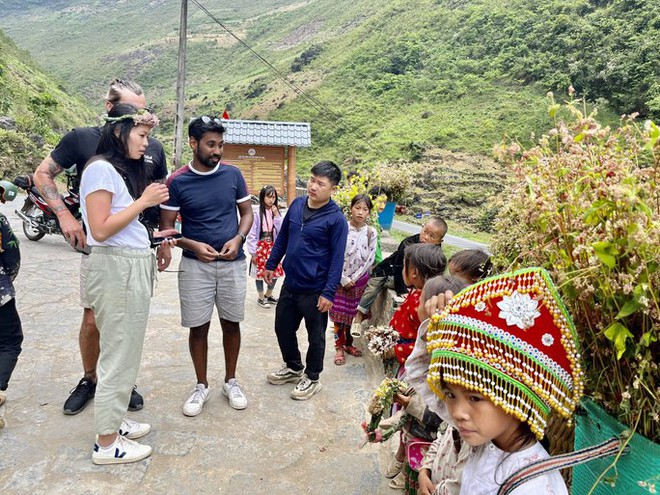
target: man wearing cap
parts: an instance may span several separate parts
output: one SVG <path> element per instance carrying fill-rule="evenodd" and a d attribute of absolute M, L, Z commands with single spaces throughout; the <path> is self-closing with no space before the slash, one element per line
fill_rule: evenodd
<path fill-rule="evenodd" d="M 34 175 L 35 184 L 48 204 L 57 216 L 61 230 L 72 246 L 82 248 L 86 246 L 85 235 L 81 223 L 73 217 L 65 205 L 55 183 L 55 177 L 65 170 L 75 168 L 77 174 L 76 191 L 84 167 L 88 160 L 96 154 L 96 149 L 100 139 L 100 127 L 74 128 L 67 133 L 37 168 Z M 96 388 L 96 368 L 99 355 L 99 334 L 93 312 L 89 306 L 85 286 L 89 257 L 83 253 L 81 260 L 80 277 L 80 301 L 84 311 L 79 334 L 79 346 L 85 375 L 72 390 L 64 405 L 64 414 L 74 415 L 82 411 L 90 399 L 94 397 Z M 142 89 L 137 83 L 115 79 L 110 83 L 105 105 L 108 112 L 116 103 L 127 103 L 141 109 L 146 107 L 146 100 Z M 150 182 L 164 181 L 167 175 L 166 158 L 161 142 L 149 137 L 144 159 L 145 164 L 149 169 Z M 141 409 L 144 403 L 142 396 L 134 389 L 131 395 L 128 410 L 133 411 Z M 145 220 L 149 228 L 156 228 L 158 220 L 158 208 L 145 211 Z"/>
<path fill-rule="evenodd" d="M 180 213 L 183 237 L 176 244 L 183 249 L 178 278 L 182 326 L 189 328 L 189 348 L 195 371 L 197 383 L 183 407 L 183 415 L 195 416 L 201 413 L 204 404 L 209 398 L 209 385 L 207 377 L 208 351 L 208 334 L 214 306 L 217 308 L 223 335 L 225 374 L 222 391 L 233 409 L 247 408 L 247 399 L 235 376 L 241 340 L 240 323 L 243 319 L 247 280 L 245 255 L 242 247 L 252 225 L 253 215 L 249 193 L 244 179 L 238 167 L 221 162 L 225 129 L 220 119 L 203 116 L 191 120 L 188 129 L 190 146 L 193 152 L 192 162 L 173 173 L 168 180 L 170 196 L 168 201 L 162 204 L 160 223 L 162 229 L 174 228 L 176 217 Z"/>

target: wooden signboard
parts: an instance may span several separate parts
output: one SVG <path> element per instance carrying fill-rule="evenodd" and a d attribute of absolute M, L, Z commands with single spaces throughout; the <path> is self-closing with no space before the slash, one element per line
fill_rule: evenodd
<path fill-rule="evenodd" d="M 249 192 L 257 196 L 264 185 L 273 185 L 277 190 L 279 195 L 283 195 L 285 188 L 284 161 L 284 147 L 235 144 L 224 144 L 223 161 L 227 162 L 239 167 L 246 181 Z"/>

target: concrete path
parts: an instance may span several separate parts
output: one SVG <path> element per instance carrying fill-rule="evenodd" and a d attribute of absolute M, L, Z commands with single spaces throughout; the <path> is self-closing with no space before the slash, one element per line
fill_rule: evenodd
<path fill-rule="evenodd" d="M 21 243 L 22 269 L 16 282 L 18 306 L 25 333 L 23 351 L 7 392 L 6 427 L 0 431 L 0 494 L 114 494 L 395 494 L 381 474 L 393 445 L 368 445 L 360 450 L 363 437 L 359 426 L 364 417 L 363 404 L 380 381 L 382 375 L 376 359 L 347 357 L 347 364 L 340 368 L 333 365 L 332 334 L 328 331 L 323 390 L 309 401 L 299 402 L 289 399 L 290 385 L 274 386 L 267 384 L 264 376 L 282 364 L 273 329 L 274 310 L 257 307 L 254 283 L 249 284 L 238 377 L 248 395 L 249 407 L 243 411 L 232 410 L 221 393 L 224 368 L 219 322 L 212 321 L 210 340 L 210 375 L 211 397 L 200 416 L 185 418 L 180 408 L 196 382 L 187 347 L 187 329 L 180 328 L 176 273 L 161 273 L 151 310 L 138 386 L 145 399 L 145 409 L 128 415 L 131 419 L 152 423 L 153 431 L 141 440 L 153 446 L 154 453 L 148 460 L 123 466 L 99 467 L 91 463 L 91 451 L 94 439 L 92 405 L 75 417 L 62 414 L 62 404 L 82 375 L 78 346 L 78 332 L 82 312 L 78 305 L 78 270 L 80 255 L 71 250 L 61 237 L 48 236 L 37 242 L 28 241 L 13 210 L 22 206 L 22 196 L 10 204 L 0 205 L 0 211 L 7 215 Z M 307 348 L 304 329 L 298 332 L 302 348 Z"/>

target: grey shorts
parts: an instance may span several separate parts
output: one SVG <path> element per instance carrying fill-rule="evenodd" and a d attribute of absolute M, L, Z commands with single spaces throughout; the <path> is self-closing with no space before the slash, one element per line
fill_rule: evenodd
<path fill-rule="evenodd" d="M 80 306 L 87 309 L 91 308 L 87 292 L 87 281 L 91 255 L 82 254 L 81 259 L 79 276 L 80 288 Z"/>
<path fill-rule="evenodd" d="M 178 282 L 181 313 L 181 325 L 188 328 L 200 326 L 211 320 L 214 305 L 217 306 L 219 318 L 232 322 L 241 322 L 244 318 L 244 310 L 247 284 L 246 263 L 244 259 L 230 262 L 218 261 L 207 263 L 194 259 L 182 257 L 179 267 Z"/>

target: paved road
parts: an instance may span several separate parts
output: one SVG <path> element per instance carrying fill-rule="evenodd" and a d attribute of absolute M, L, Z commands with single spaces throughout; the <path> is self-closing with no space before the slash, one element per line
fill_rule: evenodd
<path fill-rule="evenodd" d="M 467 239 L 447 234 L 444 239 L 444 243 L 450 245 L 455 246 L 461 249 L 481 249 L 489 252 L 489 246 L 485 244 L 477 242 Z M 418 225 L 410 224 L 402 221 L 394 220 L 392 226 L 393 228 L 407 233 L 414 234 L 421 232 L 421 227 Z"/>
<path fill-rule="evenodd" d="M 224 370 L 219 323 L 212 321 L 210 339 L 210 365 L 211 397 L 200 417 L 184 418 L 180 409 L 195 381 L 187 347 L 187 330 L 180 327 L 175 273 L 161 273 L 152 304 L 138 386 L 146 401 L 145 409 L 128 415 L 135 420 L 152 423 L 153 431 L 143 440 L 154 447 L 154 454 L 147 460 L 129 465 L 109 467 L 94 466 L 90 459 L 93 440 L 93 406 L 74 417 L 62 415 L 62 403 L 82 375 L 78 347 L 78 333 L 81 311 L 78 306 L 78 256 L 59 237 L 47 236 L 37 243 L 26 240 L 13 209 L 23 204 L 21 196 L 12 204 L 0 205 L 0 211 L 7 215 L 21 242 L 23 261 L 17 284 L 17 299 L 25 334 L 24 349 L 7 392 L 6 418 L 8 426 L 0 432 L 0 493 L 7 494 L 250 494 L 394 494 L 381 474 L 393 445 L 369 445 L 359 450 L 362 439 L 360 424 L 364 416 L 363 404 L 380 379 L 380 370 L 374 358 L 348 358 L 343 368 L 332 365 L 332 335 L 329 331 L 322 391 L 306 403 L 289 399 L 290 386 L 275 387 L 266 383 L 265 375 L 281 364 L 273 329 L 273 311 L 258 307 L 253 283 L 248 283 L 248 298 L 238 376 L 251 403 L 245 411 L 232 410 L 220 392 Z M 306 348 L 306 340 L 301 332 L 301 345 Z"/>

